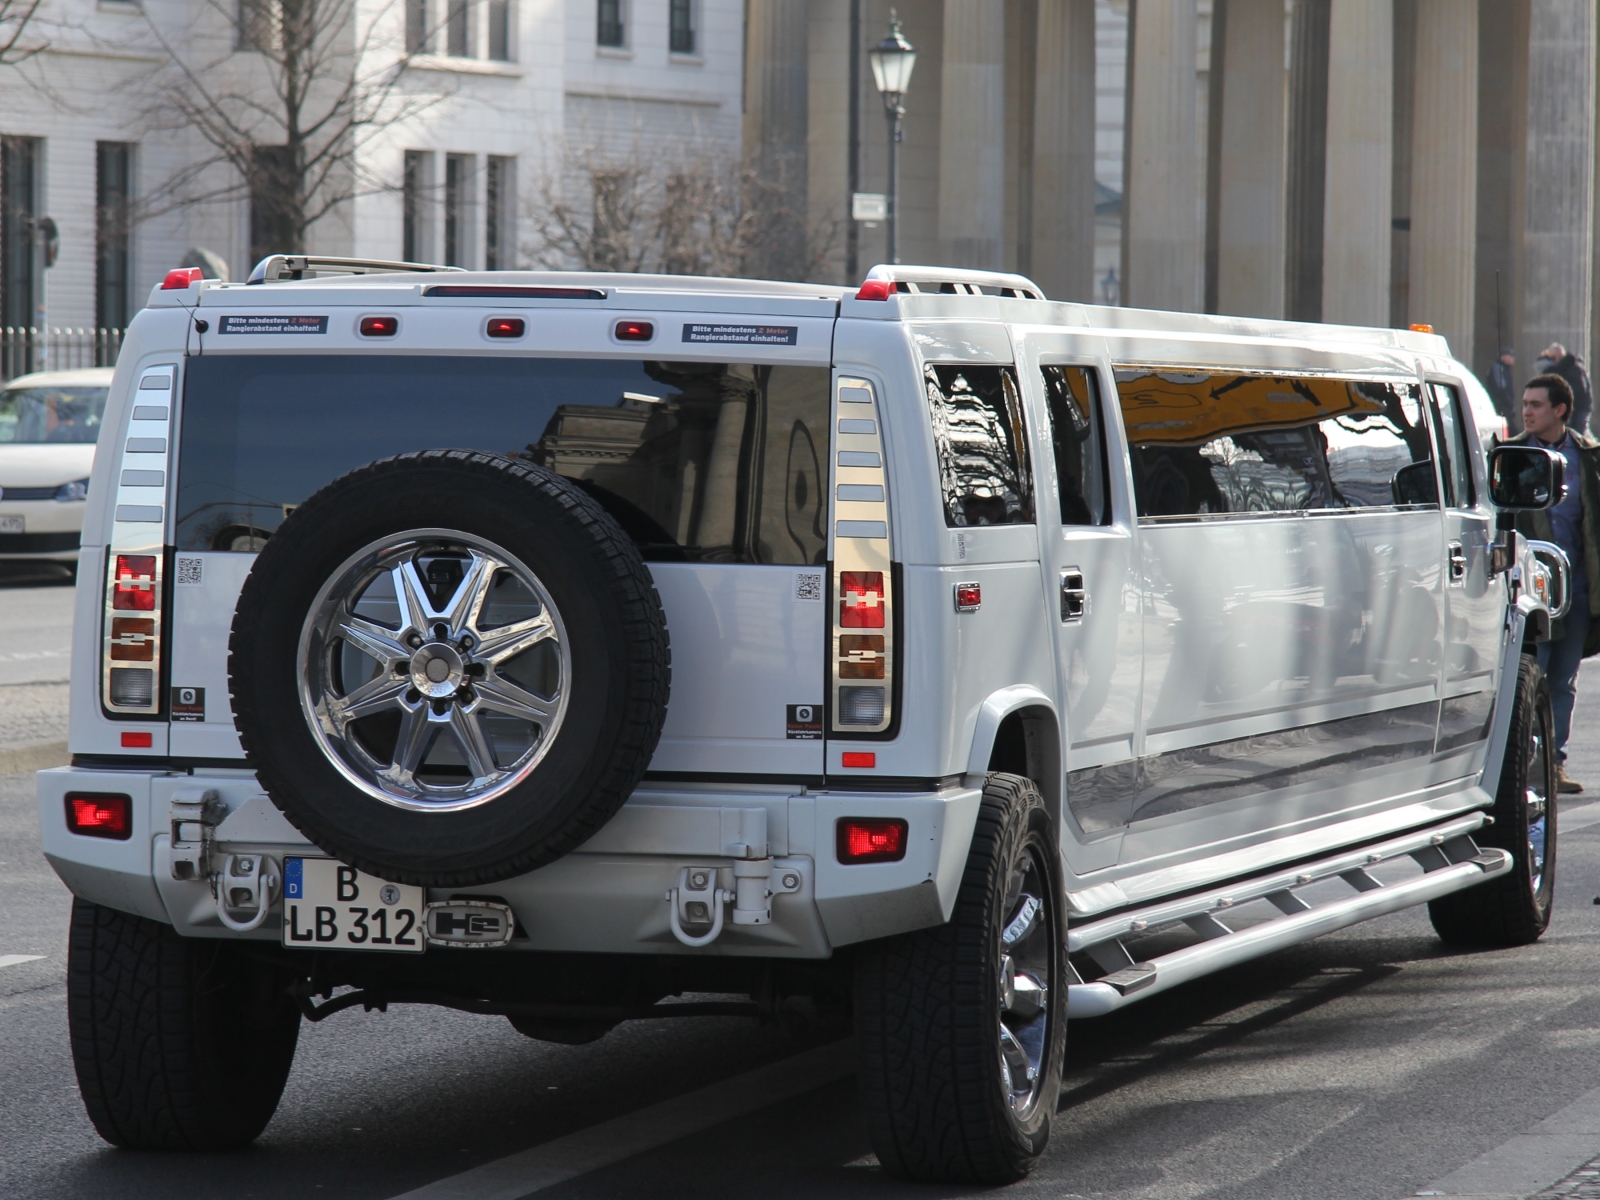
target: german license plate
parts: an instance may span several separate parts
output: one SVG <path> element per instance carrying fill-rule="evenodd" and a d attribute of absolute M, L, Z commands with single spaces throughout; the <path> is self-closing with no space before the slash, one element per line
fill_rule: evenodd
<path fill-rule="evenodd" d="M 424 893 L 420 887 L 389 882 L 332 859 L 291 857 L 284 860 L 284 901 L 282 944 L 294 948 L 394 951 L 421 953 L 426 945 L 423 923 Z"/>
<path fill-rule="evenodd" d="M 0 515 L 0 534 L 25 534 L 25 518 L 21 515 Z"/>

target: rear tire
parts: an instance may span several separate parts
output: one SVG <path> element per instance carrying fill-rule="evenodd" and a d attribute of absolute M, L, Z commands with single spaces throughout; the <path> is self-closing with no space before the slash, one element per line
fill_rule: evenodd
<path fill-rule="evenodd" d="M 79 900 L 74 900 L 68 958 L 68 1009 L 71 1046 L 81 1094 L 90 1119 L 103 1139 L 121 1148 L 157 1150 L 216 1150 L 240 1147 L 258 1137 L 275 1112 L 293 1061 L 301 1015 L 272 971 L 253 960 L 242 946 L 217 940 L 184 938 L 168 925 Z"/>
<path fill-rule="evenodd" d="M 1490 811 L 1495 823 L 1473 834 L 1480 846 L 1504 848 L 1515 857 L 1513 869 L 1499 878 L 1435 900 L 1429 903 L 1429 917 L 1441 940 L 1453 945 L 1509 947 L 1533 943 L 1546 931 L 1552 915 L 1557 841 L 1557 769 L 1551 701 L 1545 676 L 1533 657 L 1521 656 L 1515 701 L 1495 804 Z"/>
<path fill-rule="evenodd" d="M 861 1057 L 860 1087 L 871 1142 L 885 1171 L 897 1177 L 921 1182 L 1003 1184 L 1025 1177 L 1046 1147 L 1059 1094 L 1065 1043 L 1066 991 L 1061 885 L 1054 832 L 1038 789 L 1031 780 L 997 772 L 986 785 L 955 910 L 948 924 L 866 944 L 857 958 L 855 1010 Z M 1047 987 L 1036 1015 L 1020 999 L 1024 974 Z M 1036 893 L 1040 911 L 1023 935 L 1008 943 L 1005 936 L 1025 919 L 1026 897 Z M 1004 969 L 1008 957 L 1019 985 L 1007 991 Z M 1014 1068 L 1026 1061 L 1035 1076 Z"/>

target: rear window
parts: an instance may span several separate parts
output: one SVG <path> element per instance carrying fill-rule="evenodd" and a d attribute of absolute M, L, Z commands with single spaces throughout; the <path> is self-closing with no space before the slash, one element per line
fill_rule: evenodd
<path fill-rule="evenodd" d="M 435 448 L 478 449 L 523 457 L 579 483 L 614 516 L 649 560 L 812 565 L 825 561 L 829 379 L 828 368 L 628 360 L 385 356 L 205 356 L 190 360 L 186 373 L 177 503 L 177 545 L 181 550 L 258 550 L 291 510 L 325 484 L 364 463 L 398 453 Z"/>
<path fill-rule="evenodd" d="M 1410 383 L 1129 368 L 1116 370 L 1117 387 L 1131 451 L 1138 515 L 1147 520 L 1238 514 L 1262 514 L 1381 507 L 1438 507 L 1430 438 L 1418 388 Z"/>
<path fill-rule="evenodd" d="M 0 392 L 0 444 L 93 444 L 97 440 L 108 391 L 106 387 L 40 387 L 10 389 Z"/>

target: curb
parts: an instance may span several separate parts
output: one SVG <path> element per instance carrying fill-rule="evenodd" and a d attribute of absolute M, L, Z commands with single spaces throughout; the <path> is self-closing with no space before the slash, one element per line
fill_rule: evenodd
<path fill-rule="evenodd" d="M 0 775 L 23 773 L 66 765 L 70 759 L 67 742 L 57 742 L 20 746 L 0 749 Z"/>

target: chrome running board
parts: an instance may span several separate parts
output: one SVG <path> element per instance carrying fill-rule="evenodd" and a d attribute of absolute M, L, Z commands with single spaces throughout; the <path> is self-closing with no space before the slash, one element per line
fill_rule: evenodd
<path fill-rule="evenodd" d="M 1511 853 L 1498 849 L 1480 850 L 1470 835 L 1488 821 L 1486 814 L 1477 811 L 1434 826 L 1309 863 L 1118 914 L 1068 929 L 1068 953 L 1086 953 L 1106 974 L 1092 981 L 1069 984 L 1069 1017 L 1101 1016 L 1193 979 L 1370 918 L 1419 904 L 1504 874 L 1514 865 Z M 1204 940 L 1146 961 L 1135 961 L 1122 939 L 1181 922 Z M 1269 901 L 1281 915 L 1237 931 L 1224 924 L 1218 914 L 1260 898 Z M 1423 875 L 1385 886 L 1367 868 L 1407 855 L 1423 867 Z M 1338 877 L 1355 890 L 1354 895 L 1314 905 L 1298 894 L 1298 889 Z"/>

